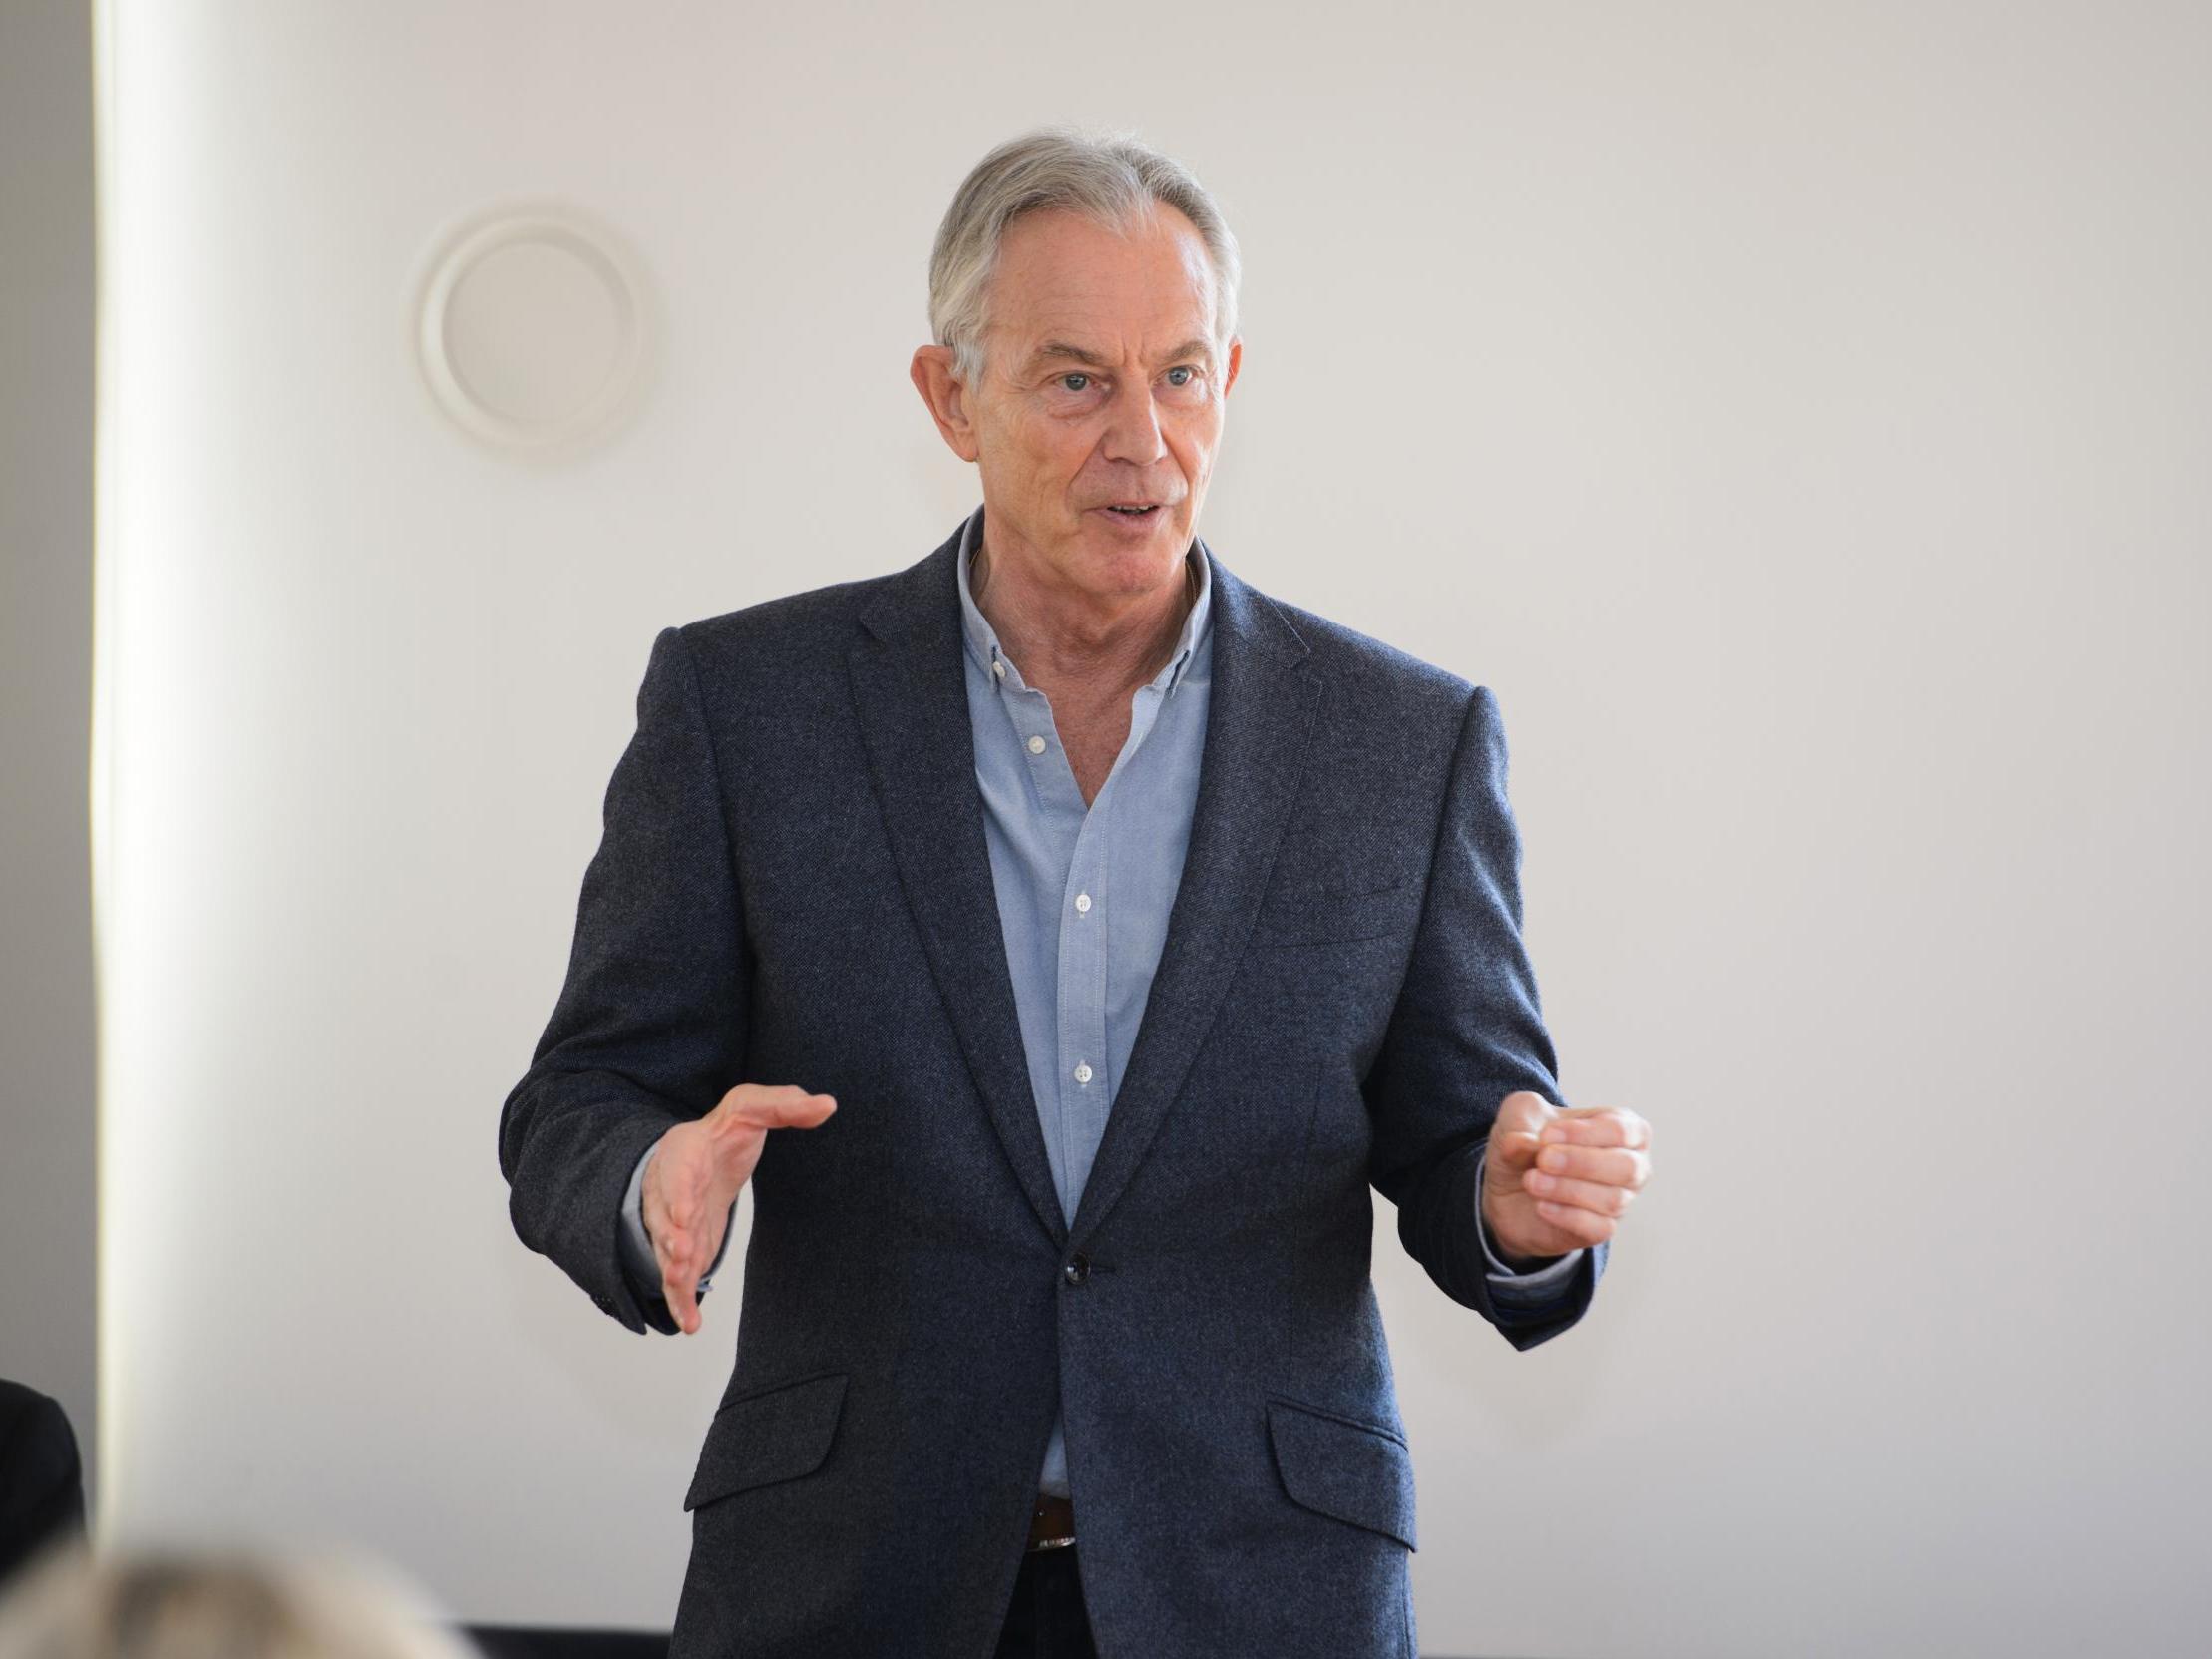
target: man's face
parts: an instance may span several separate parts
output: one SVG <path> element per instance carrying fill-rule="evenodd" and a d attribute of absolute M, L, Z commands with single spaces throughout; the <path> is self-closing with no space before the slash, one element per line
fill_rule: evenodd
<path fill-rule="evenodd" d="M 1224 421 L 1224 400 L 1241 362 L 1241 340 L 1220 361 L 1215 344 L 1214 272 L 1204 242 L 1186 214 L 1161 204 L 1151 226 L 1130 239 L 1057 208 L 1032 211 L 1009 226 L 988 292 L 987 356 L 981 384 L 963 401 L 983 485 L 987 539 L 994 552 L 1021 561 L 1048 587 L 1105 597 L 1142 595 L 1180 577 L 1179 563 L 1192 542 Z M 1139 502 L 1148 510 L 1116 512 L 1115 507 Z"/>

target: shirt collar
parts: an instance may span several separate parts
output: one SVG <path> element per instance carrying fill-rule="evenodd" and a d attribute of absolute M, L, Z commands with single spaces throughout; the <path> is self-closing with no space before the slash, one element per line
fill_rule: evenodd
<path fill-rule="evenodd" d="M 963 525 L 956 563 L 964 634 L 969 651 L 996 686 L 1004 685 L 1004 677 L 993 671 L 995 662 L 1006 661 L 1006 673 L 1019 682 L 1018 671 L 1000 650 L 997 634 L 972 598 L 968 573 L 980 540 L 984 509 L 979 505 Z M 1196 538 L 1185 560 L 1196 565 L 1197 593 L 1181 629 L 1171 658 L 1150 683 L 1170 695 L 1179 684 L 1183 671 L 1204 634 L 1210 619 L 1211 585 L 1210 562 Z"/>

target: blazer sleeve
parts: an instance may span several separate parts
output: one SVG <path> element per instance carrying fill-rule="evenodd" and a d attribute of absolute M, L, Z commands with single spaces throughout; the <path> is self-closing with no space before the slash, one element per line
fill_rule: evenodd
<path fill-rule="evenodd" d="M 1609 1253 L 1603 1242 L 1585 1251 L 1565 1292 L 1536 1306 L 1495 1296 L 1478 1224 L 1482 1156 L 1500 1104 L 1508 1094 L 1529 1089 L 1565 1110 L 1552 1041 L 1543 1022 L 1536 979 L 1522 939 L 1519 836 L 1507 796 L 1507 748 L 1494 694 L 1477 684 L 1465 709 L 1444 794 L 1424 903 L 1405 977 L 1380 1048 L 1362 1086 L 1374 1128 L 1369 1167 L 1372 1184 L 1396 1205 L 1403 1246 L 1447 1295 L 1489 1319 L 1518 1350 L 1533 1347 L 1575 1324 L 1588 1308 Z"/>
<path fill-rule="evenodd" d="M 663 1300 L 642 1296 L 623 1270 L 619 1232 L 625 1192 L 642 1155 L 674 1122 L 704 1115 L 744 1073 L 748 969 L 740 898 L 715 756 L 696 667 L 682 631 L 671 625 L 657 634 L 638 694 L 636 730 L 614 769 L 604 797 L 602 839 L 584 874 L 565 982 L 526 1073 L 507 1096 L 500 1118 L 499 1151 L 515 1232 L 528 1247 L 552 1258 L 609 1315 L 633 1331 L 679 1331 Z"/>

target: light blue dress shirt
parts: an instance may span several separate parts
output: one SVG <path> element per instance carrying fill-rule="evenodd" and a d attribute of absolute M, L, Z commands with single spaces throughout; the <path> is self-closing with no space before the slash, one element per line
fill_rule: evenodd
<path fill-rule="evenodd" d="M 1129 733 L 1095 799 L 1086 806 L 1061 743 L 1047 694 L 1027 684 L 973 600 L 968 578 L 983 516 L 980 506 L 964 525 L 957 565 L 975 765 L 994 887 L 1031 1084 L 1063 1216 L 1074 1217 L 1141 1020 L 1180 880 L 1197 795 L 1211 690 L 1211 567 L 1195 546 L 1188 552 L 1198 589 L 1167 664 L 1133 695 Z M 1540 1303 L 1567 1290 L 1582 1250 L 1518 1275 L 1498 1259 L 1480 1221 L 1476 1221 L 1493 1280 L 1518 1306 Z M 660 1299 L 660 1275 L 641 1217 L 641 1183 L 650 1148 L 634 1167 L 622 1211 L 624 1265 L 640 1295 Z M 1069 1497 L 1063 1424 L 1055 1420 L 1045 1453 L 1039 1489 Z M 722 1248 L 697 1287 L 703 1294 L 727 1249 L 727 1227 Z"/>

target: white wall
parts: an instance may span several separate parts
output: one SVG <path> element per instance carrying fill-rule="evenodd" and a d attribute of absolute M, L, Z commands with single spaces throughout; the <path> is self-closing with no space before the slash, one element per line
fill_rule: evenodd
<path fill-rule="evenodd" d="M 0 5 L 0 1376 L 56 1397 L 72 1421 L 88 1482 L 96 1481 L 95 981 L 87 804 L 92 681 L 95 207 L 90 13 L 70 0 L 5 0 Z"/>
<path fill-rule="evenodd" d="M 2207 561 L 2212 519 L 2212 20 L 2188 5 L 1592 6 L 1126 6 L 1101 15 L 1008 3 L 938 8 L 110 1 L 107 38 L 102 554 L 105 1511 L 112 1535 L 329 1532 L 391 1552 L 470 1617 L 667 1624 L 689 1541 L 680 1496 L 730 1355 L 732 1300 L 688 1343 L 626 1334 L 509 1231 L 495 1120 L 557 992 L 600 800 L 657 627 L 919 559 L 974 500 L 908 384 L 930 235 L 956 182 L 989 145 L 1043 119 L 1125 124 L 1190 162 L 1220 195 L 1247 250 L 1246 357 L 1205 535 L 1240 575 L 1493 686 L 1508 722 L 1533 950 L 1573 1101 L 1631 1105 L 1656 1123 L 1655 1173 L 1584 1326 L 1522 1356 L 1408 1266 L 1378 1203 L 1378 1273 L 1419 1472 L 1422 1645 L 1431 1652 L 1570 1656 L 2182 1652 L 2202 1641 L 2209 1331 L 2195 1254 L 2205 1173 Z M 624 437 L 565 466 L 522 466 L 472 447 L 429 404 L 407 352 L 405 305 L 422 257 L 457 219 L 514 196 L 558 196 L 618 227 L 648 267 L 666 330 L 661 376 Z"/>

